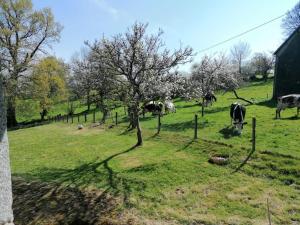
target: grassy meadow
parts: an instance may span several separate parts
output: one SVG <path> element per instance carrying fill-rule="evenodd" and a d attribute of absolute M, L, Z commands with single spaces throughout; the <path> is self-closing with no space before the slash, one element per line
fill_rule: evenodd
<path fill-rule="evenodd" d="M 290 109 L 283 112 L 281 120 L 275 120 L 275 103 L 269 100 L 272 95 L 272 83 L 256 83 L 250 86 L 242 88 L 237 91 L 240 96 L 256 102 L 252 105 L 247 105 L 246 121 L 248 122 L 241 136 L 235 136 L 230 126 L 229 105 L 236 101 L 232 93 L 219 93 L 217 102 L 205 109 L 205 116 L 201 119 L 200 106 L 195 102 L 175 101 L 177 112 L 162 117 L 162 126 L 160 135 L 156 134 L 157 118 L 149 114 L 140 120 L 145 141 L 143 147 L 133 147 L 136 142 L 135 132 L 126 130 L 127 124 L 123 109 L 118 109 L 120 125 L 108 128 L 114 122 L 111 118 L 106 126 L 90 127 L 92 116 L 88 117 L 89 121 L 83 130 L 77 130 L 77 119 L 73 124 L 62 122 L 9 132 L 11 159 L 13 176 L 35 181 L 52 182 L 76 188 L 94 188 L 108 192 L 120 201 L 117 211 L 133 217 L 136 224 L 170 224 L 229 225 L 252 224 L 259 225 L 268 224 L 267 213 L 267 199 L 269 200 L 272 224 L 300 224 L 300 152 L 297 144 L 300 142 L 299 121 L 295 116 L 296 110 Z M 247 156 L 251 147 L 251 117 L 257 117 L 257 150 L 249 162 L 237 172 L 235 170 Z M 219 166 L 208 163 L 209 157 L 216 154 L 229 154 L 229 165 Z M 194 114 L 199 114 L 199 140 L 193 140 Z M 102 115 L 97 114 L 97 119 Z"/>

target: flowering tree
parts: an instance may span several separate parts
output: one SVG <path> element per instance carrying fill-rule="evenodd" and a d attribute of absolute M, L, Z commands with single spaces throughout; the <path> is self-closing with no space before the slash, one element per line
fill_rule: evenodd
<path fill-rule="evenodd" d="M 69 85 L 72 90 L 72 92 L 76 94 L 79 97 L 85 97 L 88 109 L 89 112 L 91 104 L 92 103 L 91 98 L 92 87 L 93 82 L 92 77 L 92 70 L 91 65 L 88 59 L 88 51 L 85 49 L 81 51 L 81 54 L 73 55 L 71 65 L 72 75 L 69 80 Z"/>
<path fill-rule="evenodd" d="M 110 111 L 114 108 L 114 103 L 117 99 L 118 96 L 120 83 L 122 79 L 120 78 L 119 80 L 115 78 L 115 74 L 111 71 L 110 73 L 107 68 L 101 59 L 98 54 L 95 54 L 91 51 L 88 56 L 89 67 L 91 68 L 91 74 L 92 86 L 93 90 L 97 93 L 95 100 L 103 115 L 100 123 L 105 123 Z"/>
<path fill-rule="evenodd" d="M 125 78 L 129 88 L 128 92 L 130 101 L 130 106 L 133 116 L 134 123 L 137 129 L 137 145 L 142 145 L 143 141 L 141 128 L 139 123 L 140 105 L 142 102 L 146 100 L 145 89 L 149 83 L 153 83 L 155 79 L 161 83 L 161 77 L 168 73 L 173 68 L 180 64 L 188 63 L 192 54 L 192 49 L 188 47 L 179 49 L 172 52 L 164 47 L 164 44 L 161 37 L 163 33 L 161 30 L 155 35 L 146 35 L 147 24 L 135 23 L 126 33 L 117 35 L 108 40 L 104 38 L 100 41 L 90 45 L 93 51 L 99 55 L 99 57 L 105 64 L 107 71 L 114 73 L 117 76 Z"/>
<path fill-rule="evenodd" d="M 239 84 L 239 79 L 238 75 L 232 68 L 228 60 L 223 53 L 218 56 L 219 57 L 204 56 L 199 63 L 194 64 L 192 68 L 190 80 L 187 80 L 187 84 L 188 88 L 186 93 L 186 97 L 191 98 L 197 99 L 201 98 L 204 99 L 205 95 L 209 93 L 213 93 L 215 90 L 222 89 L 228 90 L 229 89 L 234 90 Z"/>
<path fill-rule="evenodd" d="M 274 58 L 271 54 L 263 53 L 256 53 L 253 58 L 252 57 L 251 63 L 255 69 L 256 73 L 262 75 L 264 80 L 267 81 L 268 77 L 268 73 L 274 66 Z"/>

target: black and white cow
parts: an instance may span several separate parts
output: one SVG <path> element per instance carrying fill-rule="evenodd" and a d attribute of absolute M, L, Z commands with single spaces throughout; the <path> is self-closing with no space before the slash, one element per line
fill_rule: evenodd
<path fill-rule="evenodd" d="M 148 112 L 152 112 L 154 114 L 161 114 L 163 109 L 163 103 L 159 102 L 155 103 L 157 102 L 152 101 L 148 103 L 146 103 L 146 104 L 142 106 L 142 111 L 143 115 Z"/>
<path fill-rule="evenodd" d="M 232 103 L 230 109 L 230 116 L 232 120 L 232 124 L 237 130 L 240 135 L 242 133 L 243 125 L 248 123 L 245 122 L 246 109 L 245 106 L 244 106 L 239 103 Z"/>
<path fill-rule="evenodd" d="M 293 108 L 297 107 L 297 116 L 299 115 L 300 103 L 300 94 L 289 94 L 291 95 L 287 95 L 279 97 L 278 96 L 278 100 L 276 114 L 276 118 L 280 118 L 280 114 L 281 110 L 283 110 L 287 108 Z"/>
<path fill-rule="evenodd" d="M 204 99 L 204 104 L 207 108 L 208 105 L 212 105 L 212 104 L 214 100 L 216 103 L 217 99 L 213 92 L 207 92 L 209 93 L 205 94 Z"/>

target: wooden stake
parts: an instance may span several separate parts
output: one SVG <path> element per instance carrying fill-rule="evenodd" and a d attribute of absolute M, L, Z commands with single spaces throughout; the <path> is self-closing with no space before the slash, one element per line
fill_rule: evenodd
<path fill-rule="evenodd" d="M 194 139 L 198 139 L 198 116 L 196 113 L 195 117 L 195 121 L 194 134 Z"/>
<path fill-rule="evenodd" d="M 256 119 L 254 116 L 252 119 L 252 151 L 253 153 L 256 149 Z"/>
<path fill-rule="evenodd" d="M 116 112 L 115 115 L 115 124 L 118 125 L 118 112 Z"/>
<path fill-rule="evenodd" d="M 269 201 L 267 197 L 267 207 L 268 219 L 269 225 L 272 225 L 271 220 L 271 215 L 269 205 Z"/>

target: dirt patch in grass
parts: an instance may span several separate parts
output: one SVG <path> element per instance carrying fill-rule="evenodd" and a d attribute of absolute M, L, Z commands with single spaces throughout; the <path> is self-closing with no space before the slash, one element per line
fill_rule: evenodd
<path fill-rule="evenodd" d="M 13 207 L 16 225 L 64 225 L 99 225 L 134 224 L 133 219 L 123 216 L 119 209 L 119 200 L 108 193 L 109 192 L 92 189 L 79 190 L 75 188 L 65 187 L 59 185 L 39 182 L 28 182 L 20 178 L 13 178 L 13 185 L 14 203 Z"/>

